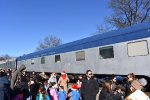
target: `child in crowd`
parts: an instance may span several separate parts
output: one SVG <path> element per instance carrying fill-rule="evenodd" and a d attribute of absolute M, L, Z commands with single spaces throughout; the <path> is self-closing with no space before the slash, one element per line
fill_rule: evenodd
<path fill-rule="evenodd" d="M 70 96 L 70 100 L 80 100 L 80 94 L 78 90 L 78 86 L 75 84 L 72 85 L 72 90 L 68 95 L 69 98 Z"/>
<path fill-rule="evenodd" d="M 66 91 L 64 91 L 64 87 L 62 85 L 61 87 L 60 85 L 58 94 L 59 96 L 59 100 L 66 100 Z"/>
<path fill-rule="evenodd" d="M 46 91 L 44 87 L 42 86 L 40 86 L 39 91 L 36 97 L 36 100 L 50 100 L 50 98 L 46 93 Z"/>
<path fill-rule="evenodd" d="M 81 74 L 78 78 L 77 83 L 78 88 L 80 89 L 82 84 L 82 77 Z"/>
<path fill-rule="evenodd" d="M 125 92 L 124 93 L 125 90 L 123 86 L 119 85 L 117 85 L 114 92 L 116 98 L 114 99 L 117 100 L 124 100 Z"/>
<path fill-rule="evenodd" d="M 46 90 L 46 94 L 47 92 L 47 91 L 49 87 L 49 86 L 47 79 L 44 83 L 44 87 Z"/>
<path fill-rule="evenodd" d="M 49 85 L 51 82 L 56 82 L 57 84 L 56 73 L 52 73 L 48 81 Z"/>
<path fill-rule="evenodd" d="M 56 82 L 51 82 L 51 86 L 49 87 L 50 97 L 51 95 L 51 100 L 59 100 L 58 97 L 58 93 L 57 89 L 58 87 Z"/>

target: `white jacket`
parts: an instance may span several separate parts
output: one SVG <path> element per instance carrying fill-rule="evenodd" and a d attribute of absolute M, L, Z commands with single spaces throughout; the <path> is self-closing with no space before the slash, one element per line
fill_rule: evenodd
<path fill-rule="evenodd" d="M 150 99 L 145 93 L 140 90 L 136 90 L 136 91 L 129 95 L 128 98 L 134 100 L 150 100 Z"/>

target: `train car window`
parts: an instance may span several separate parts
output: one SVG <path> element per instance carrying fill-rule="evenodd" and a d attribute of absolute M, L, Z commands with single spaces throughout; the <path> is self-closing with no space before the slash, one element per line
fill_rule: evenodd
<path fill-rule="evenodd" d="M 76 61 L 86 60 L 85 59 L 85 52 L 83 51 L 78 51 L 80 52 L 76 52 Z"/>
<path fill-rule="evenodd" d="M 34 59 L 31 59 L 31 64 L 34 64 Z M 26 62 L 26 61 L 25 60 L 25 62 Z"/>
<path fill-rule="evenodd" d="M 61 60 L 60 55 L 55 55 L 55 61 L 56 63 L 61 62 Z"/>
<path fill-rule="evenodd" d="M 45 57 L 41 57 L 41 64 L 45 64 Z"/>
<path fill-rule="evenodd" d="M 144 56 L 149 54 L 148 45 L 147 41 L 138 41 L 136 42 L 131 42 L 127 44 L 128 52 L 128 56 L 131 57 L 140 56 Z"/>
<path fill-rule="evenodd" d="M 107 46 L 109 47 L 105 47 L 99 48 L 100 58 L 105 59 L 110 58 L 114 58 L 114 55 L 113 46 Z"/>

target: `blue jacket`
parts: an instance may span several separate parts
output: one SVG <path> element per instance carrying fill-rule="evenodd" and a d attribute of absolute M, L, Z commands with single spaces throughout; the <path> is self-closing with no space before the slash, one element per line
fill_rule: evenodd
<path fill-rule="evenodd" d="M 80 93 L 77 91 L 72 90 L 71 95 L 72 100 L 80 100 Z"/>
<path fill-rule="evenodd" d="M 59 100 L 66 100 L 66 91 L 59 91 L 58 94 L 59 96 Z"/>
<path fill-rule="evenodd" d="M 42 95 L 41 93 L 38 93 L 36 97 L 36 100 L 45 100 Z M 50 100 L 50 98 L 47 94 L 46 96 L 46 100 Z"/>

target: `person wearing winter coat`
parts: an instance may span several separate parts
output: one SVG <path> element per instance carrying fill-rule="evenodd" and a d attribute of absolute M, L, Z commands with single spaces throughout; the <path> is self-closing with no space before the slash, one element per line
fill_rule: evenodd
<path fill-rule="evenodd" d="M 47 93 L 46 95 L 46 89 L 41 85 L 39 89 L 38 94 L 36 96 L 36 100 L 51 100 L 49 96 L 48 95 Z"/>
<path fill-rule="evenodd" d="M 19 68 L 13 73 L 11 83 L 11 88 L 13 91 L 15 84 L 15 83 L 18 77 L 21 76 L 22 71 L 26 69 L 25 65 L 21 65 L 20 68 Z"/>
<path fill-rule="evenodd" d="M 99 100 L 116 100 L 116 98 L 114 94 L 113 95 L 112 86 L 112 81 L 105 81 L 102 86 L 102 89 L 99 96 Z"/>
<path fill-rule="evenodd" d="M 48 81 L 49 85 L 51 82 L 56 82 L 57 84 L 56 73 L 52 73 Z"/>
<path fill-rule="evenodd" d="M 130 73 L 127 75 L 127 79 L 125 83 L 124 81 L 125 93 L 125 97 L 129 96 L 129 95 L 131 92 L 130 88 L 132 81 L 133 81 L 137 78 L 135 78 L 135 74 L 134 73 Z"/>
<path fill-rule="evenodd" d="M 51 97 L 51 100 L 60 100 L 58 98 L 58 94 L 57 87 L 58 89 L 57 83 L 53 82 L 52 81 L 50 88 L 49 89 L 49 93 Z"/>
<path fill-rule="evenodd" d="M 142 91 L 141 90 L 143 87 L 138 80 L 134 80 L 131 84 L 131 87 L 130 88 L 132 93 L 127 97 L 126 98 L 125 100 L 150 100 L 150 98 Z"/>
<path fill-rule="evenodd" d="M 87 70 L 86 73 L 86 79 L 85 77 L 82 81 L 81 90 L 81 95 L 83 100 L 96 100 L 96 96 L 99 90 L 99 86 L 97 82 L 93 77 L 93 75 L 91 70 Z"/>
<path fill-rule="evenodd" d="M 0 72 L 0 100 L 11 100 L 11 95 L 10 82 L 7 77 L 7 74 L 4 72 Z"/>
<path fill-rule="evenodd" d="M 77 84 L 73 84 L 72 87 L 71 91 L 72 90 L 68 95 L 69 98 L 70 96 L 70 99 L 68 100 L 80 100 L 80 93 L 79 93 Z"/>
<path fill-rule="evenodd" d="M 25 75 L 24 77 L 21 82 L 21 78 L 22 72 L 26 69 L 25 65 L 22 65 L 13 73 L 11 83 L 11 89 L 12 89 L 14 94 L 12 95 L 14 95 L 13 99 L 15 100 L 19 100 L 16 98 L 22 98 L 22 100 L 26 100 L 29 96 L 29 94 L 28 83 L 26 82 L 24 82 Z"/>
<path fill-rule="evenodd" d="M 66 91 L 64 91 L 64 87 L 62 86 L 59 87 L 58 97 L 59 95 L 59 100 L 66 100 L 67 95 L 66 97 Z"/>
<path fill-rule="evenodd" d="M 67 92 L 65 93 L 68 93 L 68 89 L 67 84 L 68 86 L 69 79 L 66 72 L 64 71 L 61 72 L 61 77 L 59 78 L 58 83 L 59 86 L 63 86 L 65 91 Z"/>
<path fill-rule="evenodd" d="M 36 79 L 35 82 L 32 84 L 30 86 L 31 100 L 36 100 L 36 97 L 38 93 L 38 91 L 40 87 L 40 85 Z"/>

